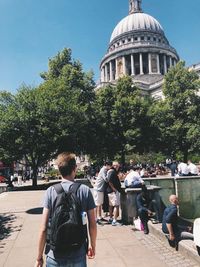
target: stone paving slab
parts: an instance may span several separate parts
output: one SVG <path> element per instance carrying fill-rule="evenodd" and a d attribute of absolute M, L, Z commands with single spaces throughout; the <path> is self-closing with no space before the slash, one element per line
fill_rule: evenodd
<path fill-rule="evenodd" d="M 0 196 L 0 214 L 1 230 L 4 230 L 4 235 L 0 231 L 0 267 L 33 267 L 36 258 L 38 237 L 39 228 L 41 221 L 41 205 L 44 193 L 44 191 L 24 191 L 20 192 L 14 192 L 2 193 Z M 118 226 L 114 227 L 110 225 L 105 225 L 103 226 L 98 226 L 97 253 L 94 260 L 88 260 L 88 267 L 131 267 L 135 266 L 146 267 L 165 267 L 169 266 L 192 267 L 196 267 L 196 265 L 182 256 L 178 253 L 164 246 L 164 244 L 151 234 L 147 236 L 142 233 L 144 232 L 133 231 L 133 226 Z"/>

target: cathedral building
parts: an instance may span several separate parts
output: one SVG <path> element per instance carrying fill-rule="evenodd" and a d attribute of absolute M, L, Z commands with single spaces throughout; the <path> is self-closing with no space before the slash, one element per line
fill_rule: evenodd
<path fill-rule="evenodd" d="M 101 87 L 109 83 L 114 85 L 119 78 L 125 75 L 130 75 L 133 79 L 134 83 L 138 85 L 144 94 L 149 94 L 157 98 L 162 97 L 162 90 L 163 78 L 170 67 L 175 65 L 179 60 L 179 56 L 176 50 L 170 44 L 160 23 L 153 17 L 143 12 L 142 7 L 142 0 L 129 0 L 129 14 L 118 23 L 112 32 L 107 52 L 100 63 L 100 82 L 99 86 Z"/>

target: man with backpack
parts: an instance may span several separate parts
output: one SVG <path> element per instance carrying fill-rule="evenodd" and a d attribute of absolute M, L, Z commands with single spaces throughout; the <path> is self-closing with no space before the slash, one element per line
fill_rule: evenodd
<path fill-rule="evenodd" d="M 76 162 L 74 154 L 67 153 L 58 154 L 57 162 L 58 168 L 62 176 L 62 182 L 48 188 L 45 195 L 41 229 L 40 228 L 38 251 L 35 267 L 39 267 L 43 266 L 43 253 L 45 247 L 45 254 L 47 254 L 46 263 L 46 267 L 86 267 L 86 254 L 90 258 L 94 258 L 95 254 L 96 239 L 97 231 L 95 217 L 95 205 L 91 191 L 87 186 L 76 183 L 73 182 L 76 174 Z M 87 228 L 87 221 L 88 219 L 89 237 L 89 245 L 88 247 Z"/>

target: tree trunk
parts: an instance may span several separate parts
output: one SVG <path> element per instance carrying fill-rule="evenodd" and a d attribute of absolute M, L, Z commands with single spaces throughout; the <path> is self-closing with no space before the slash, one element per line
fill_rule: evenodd
<path fill-rule="evenodd" d="M 185 163 L 187 163 L 188 157 L 188 150 L 186 150 L 183 152 L 183 156 L 184 158 L 183 159 Z"/>
<path fill-rule="evenodd" d="M 125 162 L 125 151 L 123 149 L 121 152 L 121 162 L 124 166 Z"/>
<path fill-rule="evenodd" d="M 33 167 L 33 171 L 32 184 L 33 187 L 37 187 L 37 167 Z"/>

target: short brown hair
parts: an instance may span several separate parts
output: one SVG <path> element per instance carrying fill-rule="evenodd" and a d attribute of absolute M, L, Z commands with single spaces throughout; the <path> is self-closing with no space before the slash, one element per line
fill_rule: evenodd
<path fill-rule="evenodd" d="M 64 153 L 59 154 L 57 158 L 56 163 L 61 174 L 64 177 L 71 174 L 74 169 L 75 171 L 76 165 L 76 163 L 75 154 L 67 152 L 62 152 Z"/>

